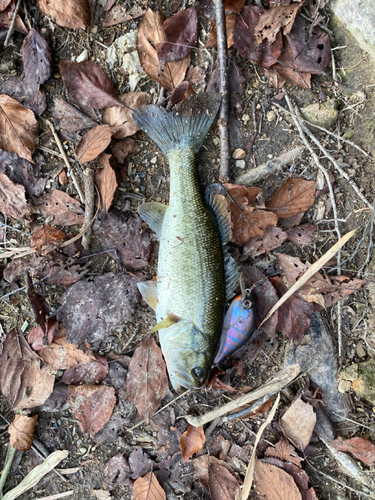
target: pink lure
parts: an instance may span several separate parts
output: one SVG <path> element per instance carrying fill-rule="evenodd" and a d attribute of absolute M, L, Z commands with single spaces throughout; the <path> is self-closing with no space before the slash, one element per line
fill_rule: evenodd
<path fill-rule="evenodd" d="M 244 290 L 243 294 L 236 296 L 231 303 L 225 317 L 218 351 L 213 364 L 218 364 L 240 347 L 250 338 L 255 329 L 255 313 L 249 290 Z"/>

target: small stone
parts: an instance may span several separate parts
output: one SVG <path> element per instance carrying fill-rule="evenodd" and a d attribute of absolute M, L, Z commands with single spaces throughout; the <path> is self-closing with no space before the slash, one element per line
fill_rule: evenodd
<path fill-rule="evenodd" d="M 150 161 L 152 164 L 156 164 L 157 160 L 157 157 L 153 157 Z"/>
<path fill-rule="evenodd" d="M 240 160 L 244 158 L 245 158 L 246 154 L 245 150 L 239 148 L 233 151 L 232 158 L 236 160 Z"/>
<path fill-rule="evenodd" d="M 87 451 L 87 449 L 83 447 L 79 448 L 79 452 L 82 454 L 85 454 Z"/>
<path fill-rule="evenodd" d="M 245 160 L 237 160 L 235 164 L 237 168 L 243 169 L 245 168 L 246 164 Z"/>
<path fill-rule="evenodd" d="M 331 128 L 336 122 L 339 114 L 337 101 L 333 99 L 330 99 L 323 103 L 314 103 L 301 109 L 301 114 L 303 118 L 304 118 L 313 125 L 307 124 L 312 131 L 316 131 L 316 128 L 313 127 L 314 124 L 327 129 Z"/>
<path fill-rule="evenodd" d="M 356 347 L 356 354 L 361 358 L 366 356 L 367 354 L 367 353 L 364 347 L 362 342 L 360 342 Z"/>
<path fill-rule="evenodd" d="M 272 122 L 276 120 L 277 116 L 276 112 L 272 110 L 268 112 L 267 113 L 266 117 L 268 122 Z"/>
<path fill-rule="evenodd" d="M 242 117 L 242 120 L 244 123 L 245 126 L 250 119 L 250 116 L 248 114 L 244 114 Z"/>

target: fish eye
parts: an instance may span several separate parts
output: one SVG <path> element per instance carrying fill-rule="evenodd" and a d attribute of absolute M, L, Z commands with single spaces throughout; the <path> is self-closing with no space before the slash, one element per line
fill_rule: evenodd
<path fill-rule="evenodd" d="M 203 382 L 206 377 L 206 370 L 202 367 L 201 367 L 197 366 L 199 367 L 194 367 L 191 371 L 192 376 L 198 381 Z"/>

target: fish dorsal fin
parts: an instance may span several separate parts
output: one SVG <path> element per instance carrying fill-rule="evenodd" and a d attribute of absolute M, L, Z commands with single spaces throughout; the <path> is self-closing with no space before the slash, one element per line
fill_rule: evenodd
<path fill-rule="evenodd" d="M 223 248 L 225 272 L 226 292 L 226 301 L 230 300 L 234 294 L 239 282 L 239 272 L 237 263 L 230 255 L 226 246 L 229 241 L 231 230 L 226 198 L 224 189 L 220 184 L 216 183 L 208 186 L 205 193 L 206 201 L 213 211 L 219 226 Z"/>
<path fill-rule="evenodd" d="M 160 238 L 163 223 L 164 219 L 168 206 L 165 205 L 158 202 L 150 202 L 142 204 L 138 207 L 138 212 L 140 216 L 149 226 L 156 234 Z"/>
<path fill-rule="evenodd" d="M 142 282 L 138 283 L 138 288 L 142 296 L 142 297 L 149 306 L 155 311 L 156 311 L 157 303 L 157 283 L 153 281 L 145 281 L 147 282 Z"/>

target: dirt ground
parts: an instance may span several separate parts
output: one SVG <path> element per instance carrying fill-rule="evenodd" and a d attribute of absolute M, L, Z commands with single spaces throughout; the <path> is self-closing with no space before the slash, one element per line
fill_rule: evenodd
<path fill-rule="evenodd" d="M 333 156 L 344 165 L 368 200 L 375 200 L 374 154 L 375 102 L 374 67 L 347 32 L 332 21 L 327 24 L 332 31 L 331 47 L 344 47 L 334 51 L 338 83 L 332 81 L 331 74 L 313 78 L 311 91 L 285 85 L 292 100 L 300 107 L 329 98 L 337 99 L 340 111 L 336 130 L 369 152 L 371 156 L 365 157 L 357 150 L 323 133 L 317 135 Z M 99 444 L 91 437 L 82 433 L 69 409 L 40 415 L 35 436 L 49 452 L 59 449 L 69 450 L 69 456 L 62 468 L 79 468 L 75 473 L 60 477 L 53 471 L 32 490 L 20 496 L 20 500 L 27 500 L 74 490 L 72 498 L 82 500 L 94 499 L 92 491 L 102 489 L 104 469 L 109 459 L 118 453 L 128 456 L 138 445 L 152 458 L 156 456 L 157 428 L 144 424 L 134 428 L 134 408 L 121 400 L 117 410 L 125 422 L 114 442 Z M 242 147 L 253 131 L 253 101 L 259 130 L 251 155 L 246 156 L 247 170 L 260 165 L 299 144 L 300 139 L 289 119 L 275 107 L 275 102 L 285 107 L 285 100 L 274 100 L 281 91 L 270 86 L 251 63 L 242 59 L 232 47 L 231 52 L 248 79 L 237 119 L 232 125 L 232 148 Z M 139 19 L 108 28 L 101 28 L 97 19 L 94 28 L 83 30 L 66 30 L 54 24 L 33 6 L 35 2 L 31 1 L 30 13 L 34 16 L 35 24 L 51 45 L 54 66 L 53 75 L 46 83 L 47 109 L 41 120 L 40 146 L 57 150 L 44 118 L 51 119 L 50 110 L 53 97 L 66 95 L 59 69 L 59 62 L 78 57 L 85 48 L 91 58 L 107 69 L 119 95 L 129 91 L 127 77 L 107 68 L 105 61 L 106 48 L 117 38 L 139 24 Z M 348 276 L 368 279 L 365 289 L 344 299 L 342 309 L 343 352 L 338 364 L 342 367 L 369 360 L 374 353 L 364 341 L 365 324 L 371 338 L 375 320 L 373 309 L 375 305 L 375 260 L 372 255 L 366 268 L 357 273 L 367 255 L 367 250 L 361 250 L 344 267 Z M 169 176 L 167 162 L 155 145 L 140 131 L 135 137 L 141 146 L 141 152 L 127 157 L 128 176 L 116 193 L 114 203 L 115 209 L 135 211 L 142 200 L 168 202 Z M 342 256 L 343 261 L 352 255 L 361 236 L 361 230 L 371 218 L 371 210 L 367 210 L 347 183 L 323 157 L 322 162 L 330 171 L 335 188 L 342 234 L 358 227 L 357 239 L 346 246 Z M 154 315 L 144 302 L 139 300 L 132 323 L 113 335 L 98 353 L 132 354 L 154 322 Z M 248 368 L 247 380 L 234 379 L 235 383 L 254 388 L 263 384 L 282 364 L 287 339 L 279 333 L 275 341 L 268 343 Z M 375 442 L 375 414 L 372 405 L 350 392 L 350 421 L 338 423 L 336 429 L 344 437 L 360 435 Z M 306 150 L 298 161 L 259 183 L 265 199 L 269 199 L 290 175 L 316 181 L 318 171 Z M 215 390 L 183 396 L 171 405 L 174 417 L 203 413 L 228 401 L 227 393 Z M 26 333 L 35 325 L 25 291 L 0 302 L 0 322 L 5 331 L 28 322 Z M 312 262 L 315 255 L 319 257 L 336 241 L 333 223 L 322 220 L 319 224 L 314 244 L 303 248 L 286 241 L 278 250 Z M 206 185 L 217 178 L 219 161 L 218 132 L 213 128 L 198 158 L 202 184 Z M 224 433 L 239 446 L 253 444 L 254 436 L 264 419 L 261 415 L 253 419 L 237 420 L 223 425 Z M 311 468 L 306 467 L 312 486 L 317 490 L 319 499 L 361 499 L 357 494 L 318 476 Z M 17 33 L 13 37 L 14 46 L 0 48 L 2 62 L 13 61 L 13 70 L 0 74 L 0 84 L 21 71 L 22 61 L 20 54 L 23 37 Z M 12 488 L 21 481 L 37 458 L 33 452 L 17 453 L 6 488 Z M 38 148 L 35 157 L 48 180 L 46 190 L 59 189 L 57 178 L 50 176 L 63 160 Z M 339 481 L 356 489 L 352 481 L 340 471 L 323 446 L 313 464 Z M 163 484 L 169 499 L 207 498 L 201 489 L 184 488 L 181 478 L 174 481 L 170 479 Z M 119 272 L 118 262 L 107 253 L 92 257 L 87 277 L 94 277 L 109 272 Z M 0 396 L 0 464 L 4 463 L 8 424 L 13 418 L 10 403 Z M 337 307 L 321 313 L 337 349 Z M 57 309 L 65 287 L 54 285 L 43 289 L 50 307 Z M 208 62 L 209 71 L 215 63 L 213 51 L 203 50 L 193 54 L 192 65 L 197 66 Z M 136 89 L 159 94 L 159 84 L 144 78 Z M 111 490 L 111 499 L 131 498 L 131 490 L 127 485 Z M 154 265 L 142 270 L 143 275 L 151 279 L 156 274 L 157 244 L 154 240 Z M 177 5 L 156 1 L 152 8 L 162 10 L 168 15 Z M 6 223 L 30 233 L 30 224 L 8 219 Z M 316 206 L 306 213 L 303 221 L 316 223 Z M 306 383 L 301 377 L 290 389 L 295 395 Z M 0 295 L 5 295 L 12 289 L 3 279 L 0 283 Z M 92 255 L 103 250 L 94 236 L 91 247 Z M 232 161 L 232 179 L 243 173 Z M 193 468 L 187 462 L 184 475 L 193 477 Z M 172 401 L 176 394 L 169 390 L 164 403 Z M 17 242 L 21 245 L 27 242 L 27 238 L 17 234 Z M 74 142 L 68 142 L 68 155 L 72 157 Z M 76 197 L 73 185 L 68 183 L 67 192 Z M 176 420 L 173 424 L 183 429 L 183 421 Z M 242 119 L 246 114 L 252 118 L 247 122 Z M 285 396 L 281 408 L 289 401 Z M 365 429 L 355 422 L 366 424 Z M 264 255 L 253 262 L 264 260 Z"/>

